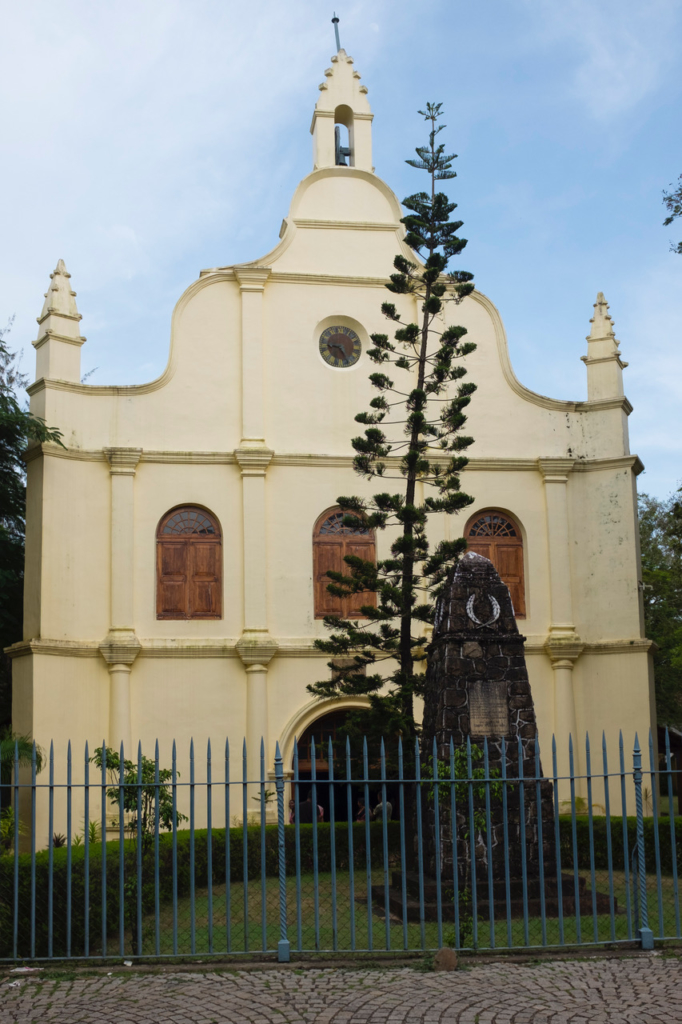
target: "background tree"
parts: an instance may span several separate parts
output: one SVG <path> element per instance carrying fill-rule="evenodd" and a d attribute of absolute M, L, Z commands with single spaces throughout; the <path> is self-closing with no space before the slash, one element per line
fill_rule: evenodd
<path fill-rule="evenodd" d="M 3 649 L 22 638 L 23 622 L 23 601 L 26 479 L 24 458 L 27 446 L 31 443 L 50 441 L 61 443 L 61 432 L 48 427 L 19 404 L 16 392 L 28 384 L 28 377 L 19 371 L 17 354 L 9 349 L 6 342 L 6 336 L 12 325 L 13 317 L 4 329 L 0 329 L 0 735 L 6 736 L 11 728 L 11 664 Z"/>
<path fill-rule="evenodd" d="M 682 490 L 678 490 L 666 500 L 660 500 L 644 494 L 639 496 L 639 509 L 644 605 L 646 636 L 655 642 L 658 648 L 654 656 L 657 715 L 660 724 L 682 728 Z"/>
<path fill-rule="evenodd" d="M 680 175 L 676 189 L 669 193 L 663 191 L 663 201 L 670 215 L 664 220 L 663 225 L 666 226 L 672 224 L 675 219 L 682 216 L 682 175 Z M 671 251 L 682 254 L 682 241 L 676 244 L 671 243 Z M 672 188 L 672 182 L 670 187 Z"/>
<path fill-rule="evenodd" d="M 375 563 L 346 555 L 347 573 L 329 571 L 329 592 L 340 597 L 363 592 L 377 595 L 377 603 L 361 606 L 365 621 L 327 617 L 324 624 L 333 632 L 329 639 L 316 641 L 318 648 L 341 661 L 330 678 L 307 687 L 316 696 L 367 695 L 370 711 L 350 715 L 345 731 L 354 742 L 363 734 L 373 738 L 401 734 L 405 743 L 418 734 L 414 716 L 414 696 L 422 694 L 423 676 L 418 670 L 425 656 L 425 628 L 433 623 L 435 597 L 466 546 L 466 540 L 440 541 L 432 551 L 427 538 L 427 520 L 434 515 L 450 515 L 470 505 L 473 499 L 460 490 L 460 473 L 469 460 L 462 454 L 474 441 L 461 433 L 466 420 L 464 412 L 476 385 L 461 382 L 467 371 L 458 361 L 476 346 L 462 340 L 467 332 L 463 326 L 444 326 L 444 304 L 460 302 L 474 290 L 471 273 L 447 270 L 450 262 L 468 243 L 456 235 L 463 222 L 449 219 L 456 207 L 443 192 L 436 192 L 437 181 L 454 178 L 451 155 L 437 139 L 443 129 L 441 104 L 430 104 L 420 113 L 431 125 L 427 144 L 416 149 L 417 157 L 406 162 L 428 174 L 430 189 L 404 199 L 406 242 L 424 263 L 397 255 L 387 288 L 394 294 L 413 297 L 418 305 L 420 323 L 406 322 L 393 303 L 383 303 L 381 312 L 396 326 L 393 342 L 385 334 L 373 334 L 369 358 L 379 369 L 368 378 L 378 394 L 370 402 L 371 411 L 359 413 L 354 419 L 365 427 L 364 435 L 353 438 L 355 472 L 367 480 L 401 480 L 402 486 L 367 498 L 339 496 L 346 526 L 357 529 L 363 522 L 375 530 L 394 529 L 389 557 Z M 394 382 L 395 370 L 403 372 L 400 382 Z M 398 665 L 392 669 L 381 665 L 390 660 Z M 409 758 L 413 743 L 404 744 Z M 419 499 L 422 484 L 428 495 Z"/>

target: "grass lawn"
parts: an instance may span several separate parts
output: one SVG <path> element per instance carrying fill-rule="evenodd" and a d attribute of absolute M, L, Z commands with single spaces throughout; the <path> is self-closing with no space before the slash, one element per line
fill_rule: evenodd
<path fill-rule="evenodd" d="M 248 882 L 246 909 L 244 884 L 231 883 L 227 901 L 225 884 L 214 885 L 210 907 L 208 889 L 196 889 L 194 909 L 188 896 L 178 900 L 175 915 L 172 903 L 162 905 L 157 926 L 153 913 L 143 917 L 143 951 L 146 955 L 275 951 L 280 937 L 278 879 L 271 877 L 265 879 L 265 904 L 263 908 L 261 879 Z M 336 872 L 334 905 L 331 873 L 319 873 L 317 887 L 311 874 L 301 876 L 300 915 L 296 911 L 296 878 L 287 877 L 288 936 L 292 950 L 405 950 L 436 949 L 440 946 L 437 922 L 409 923 L 404 930 L 402 920 L 392 916 L 387 923 L 382 909 L 375 905 L 371 913 L 367 907 L 367 873 L 356 869 L 352 899 L 349 872 Z M 496 919 L 492 927 L 487 917 L 478 919 L 478 948 L 562 945 L 558 918 L 547 918 L 544 936 L 540 917 L 529 918 L 527 932 L 522 919 L 512 919 L 508 930 L 506 918 Z M 634 911 L 631 886 L 630 915 L 626 911 L 626 890 L 623 873 L 614 873 L 613 889 L 618 908 L 615 916 L 580 914 L 580 940 L 584 943 L 626 940 L 635 936 Z M 648 877 L 649 924 L 656 936 L 679 936 L 672 877 L 661 880 L 660 903 L 655 874 Z M 455 945 L 453 906 L 443 905 L 443 944 Z M 578 924 L 575 916 L 563 918 L 563 945 L 578 943 Z M 597 892 L 609 895 L 608 872 L 595 872 Z M 472 946 L 472 928 L 469 920 L 460 945 Z M 383 871 L 373 872 L 372 884 L 383 885 Z M 590 888 L 589 871 L 580 871 Z M 131 950 L 131 937 L 127 935 L 126 949 Z M 110 942 L 110 952 L 114 952 L 114 941 Z"/>

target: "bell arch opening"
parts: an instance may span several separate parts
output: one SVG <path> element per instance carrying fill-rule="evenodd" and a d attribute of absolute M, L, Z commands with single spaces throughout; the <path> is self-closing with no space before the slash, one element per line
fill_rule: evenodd
<path fill-rule="evenodd" d="M 353 131 L 354 117 L 352 109 L 346 103 L 336 107 L 334 115 L 335 130 L 335 165 L 340 166 L 354 166 L 354 148 Z"/>

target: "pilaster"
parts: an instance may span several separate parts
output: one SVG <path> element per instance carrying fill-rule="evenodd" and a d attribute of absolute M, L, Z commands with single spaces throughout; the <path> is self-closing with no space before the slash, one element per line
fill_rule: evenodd
<path fill-rule="evenodd" d="M 110 466 L 111 490 L 111 561 L 110 626 L 108 634 L 100 646 L 100 652 L 109 666 L 110 680 L 109 705 L 109 744 L 117 749 L 122 741 L 126 750 L 131 751 L 130 677 L 132 665 L 141 647 L 134 628 L 134 477 L 143 450 L 135 448 L 110 448 L 105 450 Z"/>
<path fill-rule="evenodd" d="M 556 739 L 559 774 L 568 775 L 568 757 L 569 737 L 573 737 L 574 767 L 577 773 L 579 762 L 579 750 L 572 668 L 584 647 L 575 629 L 572 599 L 572 578 L 570 552 L 570 535 L 568 511 L 568 481 L 575 462 L 571 459 L 547 459 L 538 460 L 545 487 L 545 495 L 550 583 L 550 623 L 545 649 L 552 663 L 554 682 L 554 734 Z"/>
<path fill-rule="evenodd" d="M 242 440 L 247 441 L 259 441 L 264 443 L 265 434 L 264 415 L 264 370 L 263 351 L 264 347 L 263 298 L 266 281 L 272 271 L 267 267 L 236 267 L 235 272 L 240 287 L 241 301 L 242 404 Z"/>
<path fill-rule="evenodd" d="M 551 617 L 549 631 L 550 637 L 575 639 L 575 628 L 573 619 L 569 524 L 568 513 L 568 479 L 574 465 L 574 460 L 541 458 L 537 461 L 544 481 L 549 564 Z"/>
<path fill-rule="evenodd" d="M 246 734 L 248 779 L 252 782 L 260 778 L 260 758 L 261 740 L 264 746 L 266 762 L 266 780 L 269 762 L 268 686 L 267 681 L 268 665 L 277 650 L 277 642 L 264 630 L 246 630 L 236 645 L 246 671 Z M 259 796 L 258 787 L 249 787 L 251 796 Z"/>

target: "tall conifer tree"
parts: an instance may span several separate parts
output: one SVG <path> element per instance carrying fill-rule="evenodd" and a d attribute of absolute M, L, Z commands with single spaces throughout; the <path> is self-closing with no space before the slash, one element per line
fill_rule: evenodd
<path fill-rule="evenodd" d="M 456 235 L 463 222 L 450 219 L 457 205 L 436 189 L 437 182 L 457 176 L 451 166 L 456 154 L 447 154 L 439 140 L 443 104 L 429 104 L 420 113 L 430 125 L 428 144 L 416 149 L 417 158 L 406 162 L 429 175 L 430 189 L 404 199 L 406 242 L 423 260 L 421 264 L 398 254 L 387 288 L 394 294 L 415 296 L 420 314 L 420 323 L 405 323 L 393 302 L 382 303 L 382 314 L 395 325 L 393 341 L 385 334 L 373 334 L 369 358 L 378 368 L 369 378 L 378 393 L 370 402 L 371 411 L 359 413 L 354 419 L 365 427 L 364 434 L 353 439 L 355 472 L 368 480 L 399 480 L 403 485 L 367 498 L 343 496 L 338 498 L 346 527 L 358 529 L 363 523 L 375 530 L 393 530 L 390 556 L 375 563 L 348 554 L 346 572 L 328 572 L 330 593 L 342 597 L 363 592 L 377 595 L 377 601 L 361 607 L 365 620 L 325 617 L 331 638 L 316 641 L 317 648 L 332 656 L 333 677 L 307 687 L 318 697 L 367 696 L 370 709 L 350 716 L 345 731 L 355 741 L 364 733 L 374 746 L 380 736 L 402 735 L 404 741 L 415 736 L 414 697 L 422 693 L 423 675 L 418 669 L 425 656 L 425 627 L 433 622 L 435 597 L 466 546 L 466 540 L 441 540 L 432 550 L 426 535 L 429 516 L 454 514 L 474 501 L 460 489 L 460 475 L 468 460 L 463 453 L 474 441 L 461 432 L 466 422 L 464 411 L 476 386 L 462 381 L 467 371 L 459 361 L 477 346 L 464 340 L 465 327 L 444 325 L 444 304 L 459 303 L 474 290 L 472 273 L 449 270 L 450 261 L 461 253 L 468 242 Z"/>

